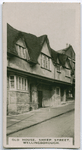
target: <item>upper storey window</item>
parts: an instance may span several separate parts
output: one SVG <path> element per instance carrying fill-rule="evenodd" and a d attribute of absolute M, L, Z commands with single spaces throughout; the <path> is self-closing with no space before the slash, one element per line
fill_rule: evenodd
<path fill-rule="evenodd" d="M 60 65 L 57 65 L 57 72 L 60 73 L 61 73 L 61 69 Z"/>
<path fill-rule="evenodd" d="M 70 77 L 71 76 L 70 71 L 71 70 L 67 69 L 65 71 L 65 75 L 66 77 Z"/>
<path fill-rule="evenodd" d="M 50 57 L 49 57 L 46 55 L 45 54 L 41 54 L 41 58 L 40 63 L 41 67 L 45 69 L 50 70 Z"/>
<path fill-rule="evenodd" d="M 24 59 L 30 60 L 28 59 L 30 59 L 29 56 L 28 50 L 26 46 L 25 42 L 23 38 L 21 38 L 16 42 L 15 47 L 16 45 L 16 50 L 18 54 L 18 56 Z"/>
<path fill-rule="evenodd" d="M 16 49 L 19 57 L 26 59 L 26 48 L 21 46 L 21 45 L 16 44 Z"/>

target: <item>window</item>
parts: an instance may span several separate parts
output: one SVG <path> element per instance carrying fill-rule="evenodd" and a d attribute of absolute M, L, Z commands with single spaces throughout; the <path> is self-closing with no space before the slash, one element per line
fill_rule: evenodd
<path fill-rule="evenodd" d="M 26 59 L 26 49 L 23 47 L 17 44 L 16 45 L 16 49 L 19 57 L 20 56 L 22 58 Z"/>
<path fill-rule="evenodd" d="M 21 77 L 18 77 L 18 89 L 22 89 L 22 83 L 21 85 L 22 80 L 21 82 Z"/>
<path fill-rule="evenodd" d="M 26 91 L 27 89 L 27 79 L 26 78 L 18 77 L 19 81 L 18 79 L 18 90 L 21 90 Z"/>
<path fill-rule="evenodd" d="M 16 91 L 20 90 L 23 91 L 27 91 L 27 79 L 22 77 L 16 76 L 12 75 L 14 76 L 10 76 L 9 79 L 10 89 L 13 90 L 18 90 Z"/>
<path fill-rule="evenodd" d="M 10 76 L 9 81 L 10 89 L 15 89 L 15 76 L 11 75 L 13 76 Z"/>
<path fill-rule="evenodd" d="M 59 88 L 56 88 L 56 93 L 58 96 L 60 91 Z"/>
<path fill-rule="evenodd" d="M 25 90 L 25 80 L 26 79 L 22 78 L 22 90 Z"/>
<path fill-rule="evenodd" d="M 70 77 L 70 70 L 68 69 L 65 70 L 65 75 L 66 77 Z"/>
<path fill-rule="evenodd" d="M 27 90 L 27 80 L 25 78 L 25 90 Z"/>
<path fill-rule="evenodd" d="M 50 57 L 46 56 L 45 54 L 41 54 L 40 63 L 41 67 L 46 69 L 49 70 L 50 70 Z"/>
<path fill-rule="evenodd" d="M 60 73 L 61 73 L 60 65 L 57 65 L 57 72 Z"/>

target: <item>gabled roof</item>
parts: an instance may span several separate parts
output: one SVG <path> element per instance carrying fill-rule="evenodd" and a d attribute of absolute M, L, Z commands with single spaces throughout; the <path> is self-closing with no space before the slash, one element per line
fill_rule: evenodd
<path fill-rule="evenodd" d="M 7 25 L 7 51 L 10 53 L 17 55 L 16 49 L 15 48 L 15 44 L 18 39 L 22 37 L 23 38 L 24 38 L 26 45 L 28 48 L 28 50 L 30 58 L 30 62 L 37 63 L 37 60 L 39 55 L 41 51 L 41 48 L 44 42 L 47 37 L 47 35 L 45 35 L 38 37 L 32 34 L 27 33 L 23 32 L 20 31 L 15 29 L 8 24 Z"/>
<path fill-rule="evenodd" d="M 51 48 L 51 54 L 52 60 L 54 64 L 57 63 L 58 53 L 56 51 Z"/>
<path fill-rule="evenodd" d="M 66 59 L 67 61 L 67 56 L 65 54 L 61 54 L 56 51 L 55 52 L 52 48 L 51 50 L 51 54 L 53 62 L 55 65 L 57 62 L 57 58 L 59 61 L 60 65 L 64 67 L 65 65 Z"/>
<path fill-rule="evenodd" d="M 17 35 L 18 37 L 19 31 L 13 28 L 8 24 L 7 25 L 7 52 L 17 55 L 17 53 L 15 49 L 15 45 L 14 45 Z"/>
<path fill-rule="evenodd" d="M 57 64 L 57 58 L 59 61 L 60 65 L 65 66 L 65 62 L 66 62 L 68 57 L 69 57 L 75 60 L 75 53 L 71 45 L 70 44 L 68 48 L 56 51 L 51 48 L 49 43 L 49 39 L 48 39 L 47 35 L 43 35 L 39 37 L 36 36 L 32 34 L 23 32 L 15 29 L 8 24 L 7 25 L 7 52 L 13 54 L 17 56 L 18 55 L 15 47 L 15 44 L 19 38 L 23 38 L 25 42 L 26 46 L 28 49 L 29 54 L 30 58 L 29 62 L 36 64 L 38 60 L 38 56 L 39 56 L 42 49 L 42 47 L 45 41 L 46 41 L 51 55 L 51 58 L 53 62 L 53 64 Z M 73 64 L 74 63 L 69 61 L 71 60 L 68 60 L 71 67 L 72 68 L 74 68 Z"/>
<path fill-rule="evenodd" d="M 67 48 L 60 50 L 56 51 L 59 53 L 64 54 L 73 59 L 74 61 L 75 59 L 75 53 L 72 46 L 70 44 Z"/>

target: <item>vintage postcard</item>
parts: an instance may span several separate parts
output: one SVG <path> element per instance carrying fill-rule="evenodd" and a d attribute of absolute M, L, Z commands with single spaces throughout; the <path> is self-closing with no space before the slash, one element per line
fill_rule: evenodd
<path fill-rule="evenodd" d="M 24 3 L 15 3 L 3 3 L 3 146 L 6 148 L 80 148 L 80 62 L 81 58 L 80 35 L 80 3 L 47 3 L 38 2 L 32 3 L 28 2 Z"/>

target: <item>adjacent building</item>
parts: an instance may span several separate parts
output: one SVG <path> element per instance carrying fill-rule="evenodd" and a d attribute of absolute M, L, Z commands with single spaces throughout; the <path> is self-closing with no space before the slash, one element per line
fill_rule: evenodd
<path fill-rule="evenodd" d="M 31 110 L 36 109 L 43 107 L 55 107 L 61 104 L 61 102 L 66 102 L 67 98 L 70 97 L 74 97 L 75 81 L 74 83 L 75 75 L 75 53 L 71 45 L 64 49 L 59 51 L 56 51 L 52 49 L 49 43 L 49 39 L 48 39 L 47 35 L 43 35 L 39 37 L 38 37 L 34 35 L 17 30 L 12 27 L 8 24 L 7 25 L 7 114 L 17 114 L 27 112 Z"/>

